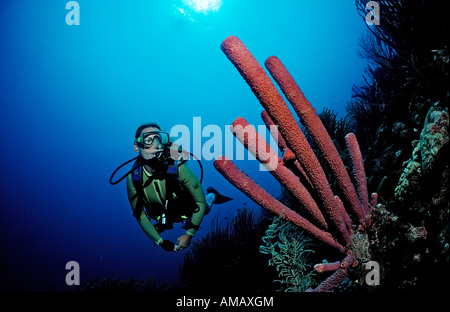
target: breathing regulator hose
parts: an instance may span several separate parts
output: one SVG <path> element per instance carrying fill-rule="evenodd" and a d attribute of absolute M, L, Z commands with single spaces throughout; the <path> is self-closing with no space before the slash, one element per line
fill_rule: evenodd
<path fill-rule="evenodd" d="M 132 172 L 141 166 L 145 165 L 145 160 L 139 155 L 125 162 L 115 169 L 111 176 L 109 181 L 111 185 L 115 185 L 119 183 L 124 179 Z M 114 182 L 113 179 L 116 173 L 123 167 L 132 162 L 133 161 L 137 161 L 130 170 L 120 178 Z M 157 159 L 167 160 L 170 156 L 169 151 L 173 143 L 171 143 L 164 145 L 164 149 L 157 157 Z M 196 157 L 193 153 L 182 150 L 180 145 L 179 150 L 186 154 L 190 155 L 199 163 L 201 173 L 200 178 L 200 183 L 202 183 L 203 177 L 203 167 L 200 160 Z M 188 160 L 183 160 L 180 164 L 185 162 Z"/>

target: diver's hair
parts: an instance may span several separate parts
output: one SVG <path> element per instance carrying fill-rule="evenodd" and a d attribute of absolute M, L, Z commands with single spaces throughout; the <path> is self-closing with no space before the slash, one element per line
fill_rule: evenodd
<path fill-rule="evenodd" d="M 161 127 L 155 122 L 148 122 L 150 123 L 145 123 L 140 126 L 136 131 L 135 136 L 136 139 L 140 136 L 143 129 L 151 127 L 153 128 L 157 128 L 157 129 L 161 130 Z"/>

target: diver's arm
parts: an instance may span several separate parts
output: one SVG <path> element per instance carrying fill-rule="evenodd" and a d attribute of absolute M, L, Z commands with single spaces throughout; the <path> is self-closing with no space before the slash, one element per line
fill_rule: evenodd
<path fill-rule="evenodd" d="M 206 202 L 204 193 L 201 185 L 197 177 L 193 172 L 187 165 L 184 164 L 179 167 L 179 179 L 180 181 L 191 195 L 196 205 L 199 209 L 192 214 L 191 221 L 193 225 L 198 227 L 201 223 L 206 209 Z M 187 230 L 187 234 L 194 236 L 196 231 L 197 230 L 192 228 Z"/>
<path fill-rule="evenodd" d="M 140 219 L 138 221 L 142 230 L 152 239 L 155 244 L 160 245 L 163 240 L 162 238 L 156 230 L 155 228 L 144 212 L 141 215 Z"/>
<path fill-rule="evenodd" d="M 175 247 L 174 243 L 168 240 L 164 240 L 159 234 L 156 230 L 155 228 L 143 211 L 139 223 L 144 232 L 152 239 L 155 244 L 159 245 L 166 251 L 174 251 Z"/>
<path fill-rule="evenodd" d="M 148 218 L 142 209 L 141 215 L 136 218 L 140 226 L 145 233 L 152 239 L 154 243 L 160 245 L 163 240 L 162 238 L 156 230 L 151 222 Z M 127 191 L 130 204 L 134 214 L 136 208 L 138 199 L 137 198 L 137 192 L 132 182 L 131 175 L 129 175 L 127 179 Z"/>

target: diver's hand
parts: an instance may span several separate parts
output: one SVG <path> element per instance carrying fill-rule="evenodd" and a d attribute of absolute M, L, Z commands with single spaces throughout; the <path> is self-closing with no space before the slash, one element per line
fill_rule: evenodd
<path fill-rule="evenodd" d="M 160 245 L 164 250 L 169 252 L 172 251 L 176 251 L 175 248 L 175 247 L 174 243 L 168 240 L 163 240 L 160 244 Z"/>
<path fill-rule="evenodd" d="M 175 247 L 175 251 L 179 251 L 188 247 L 189 247 L 192 237 L 192 236 L 186 233 L 186 234 L 183 235 L 179 237 L 177 241 L 177 245 Z"/>

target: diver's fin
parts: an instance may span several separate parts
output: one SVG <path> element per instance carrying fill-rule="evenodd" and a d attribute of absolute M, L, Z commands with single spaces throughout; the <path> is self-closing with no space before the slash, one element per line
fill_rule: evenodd
<path fill-rule="evenodd" d="M 215 189 L 212 187 L 208 187 L 207 190 L 207 194 L 210 193 L 214 193 L 215 197 L 215 199 L 214 203 L 217 204 L 221 204 L 229 201 L 233 199 L 232 198 L 222 195 Z"/>

